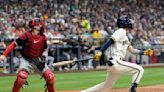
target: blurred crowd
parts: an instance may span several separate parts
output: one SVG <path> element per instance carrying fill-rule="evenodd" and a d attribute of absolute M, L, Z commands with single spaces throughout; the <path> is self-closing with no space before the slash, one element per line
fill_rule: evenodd
<path fill-rule="evenodd" d="M 107 37 L 111 35 L 116 28 L 115 23 L 117 18 L 122 15 L 126 15 L 131 18 L 134 24 L 134 28 L 129 36 L 129 38 L 135 42 L 140 41 L 147 41 L 152 44 L 163 44 L 164 38 L 163 39 L 164 34 L 163 29 L 164 31 L 164 10 L 163 12 L 164 0 L 0 0 L 0 38 L 10 39 L 14 38 L 25 31 L 27 27 L 28 21 L 33 18 L 38 17 L 45 20 L 46 26 L 46 31 L 49 38 L 62 38 L 66 37 L 71 38 L 70 37 L 76 38 L 79 36 L 85 39 L 88 41 L 92 39 L 96 39 Z"/>
<path fill-rule="evenodd" d="M 164 4 L 164 0 L 0 0 L 0 37 L 2 42 L 8 39 L 14 39 L 24 32 L 28 30 L 28 23 L 31 19 L 36 18 L 40 18 L 45 21 L 45 33 L 49 39 L 49 40 L 54 39 L 61 39 L 66 38 L 70 39 L 82 40 L 80 41 L 89 45 L 98 45 L 102 44 L 105 38 L 109 38 L 110 36 L 117 28 L 115 24 L 118 17 L 122 15 L 127 15 L 132 20 L 133 24 L 133 30 L 127 35 L 134 46 L 149 46 L 149 47 L 153 44 L 164 44 L 164 10 L 163 12 Z"/>

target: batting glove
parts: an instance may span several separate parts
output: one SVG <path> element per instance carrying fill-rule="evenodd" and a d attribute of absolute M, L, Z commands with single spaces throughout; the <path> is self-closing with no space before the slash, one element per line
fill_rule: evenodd
<path fill-rule="evenodd" d="M 101 55 L 102 57 L 102 52 L 100 51 L 98 51 L 95 56 L 95 60 L 94 58 L 95 61 L 100 61 Z"/>
<path fill-rule="evenodd" d="M 144 51 L 144 55 L 152 56 L 153 52 L 153 50 L 149 49 L 148 49 Z"/>

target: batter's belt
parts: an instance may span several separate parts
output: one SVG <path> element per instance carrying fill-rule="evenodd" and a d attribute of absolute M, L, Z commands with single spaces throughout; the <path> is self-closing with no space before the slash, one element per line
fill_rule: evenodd
<path fill-rule="evenodd" d="M 109 58 L 109 60 L 107 60 L 107 64 L 110 66 L 112 66 L 114 64 L 110 61 L 114 59 L 113 58 Z M 120 60 L 125 61 L 124 59 L 120 58 Z"/>
<path fill-rule="evenodd" d="M 108 58 L 110 59 L 106 61 L 108 62 L 106 62 L 108 66 L 113 66 L 113 63 L 110 61 L 114 59 L 112 58 Z"/>

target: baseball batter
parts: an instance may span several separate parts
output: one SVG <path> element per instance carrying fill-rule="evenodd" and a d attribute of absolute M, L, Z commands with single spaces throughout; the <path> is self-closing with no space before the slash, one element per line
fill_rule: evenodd
<path fill-rule="evenodd" d="M 22 58 L 19 60 L 21 60 L 18 74 L 13 87 L 12 92 L 19 92 L 23 85 L 27 83 L 26 81 L 28 77 L 29 73 L 31 69 L 35 70 L 42 76 L 43 76 L 46 81 L 47 89 L 46 87 L 46 91 L 48 88 L 48 92 L 55 92 L 54 83 L 55 80 L 54 75 L 48 67 L 45 61 L 46 55 L 47 55 L 45 51 L 47 47 L 46 38 L 44 34 L 43 33 L 44 29 L 42 23 L 43 23 L 40 19 L 36 18 L 37 19 L 34 19 L 29 22 L 29 28 L 31 29 L 24 34 L 20 35 L 20 37 L 11 43 L 3 53 L 4 54 L 0 56 L 0 61 L 4 60 L 13 49 L 17 46 L 22 46 Z"/>
<path fill-rule="evenodd" d="M 133 63 L 127 62 L 126 63 L 123 59 L 125 58 L 126 52 L 128 49 L 131 53 L 136 54 L 140 54 L 147 55 L 151 56 L 153 51 L 149 49 L 144 51 L 138 50 L 133 48 L 128 39 L 127 34 L 130 29 L 132 29 L 132 24 L 130 20 L 126 16 L 122 16 L 117 19 L 117 25 L 119 29 L 114 32 L 109 40 L 101 47 L 100 51 L 97 52 L 95 56 L 95 60 L 98 61 L 99 61 L 102 54 L 104 53 L 106 54 L 108 58 L 107 63 L 108 67 L 107 68 L 107 74 L 106 81 L 104 82 L 87 89 L 80 92 L 108 92 L 108 91 L 120 76 L 122 74 L 132 74 L 132 84 L 130 89 L 129 92 L 136 92 L 137 85 L 138 85 L 142 76 L 144 72 L 144 69 L 139 65 Z"/>

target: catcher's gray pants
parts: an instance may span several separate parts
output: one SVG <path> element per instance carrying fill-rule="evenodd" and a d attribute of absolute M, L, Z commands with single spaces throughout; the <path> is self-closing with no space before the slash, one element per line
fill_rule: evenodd
<path fill-rule="evenodd" d="M 29 73 L 32 69 L 33 70 L 40 74 L 41 75 L 48 69 L 50 68 L 48 67 L 46 62 L 45 65 L 45 66 L 43 70 L 41 71 L 37 68 L 35 64 L 31 63 L 27 60 L 25 58 L 21 57 L 20 60 L 20 64 L 19 68 L 22 69 L 24 69 L 28 71 Z"/>

